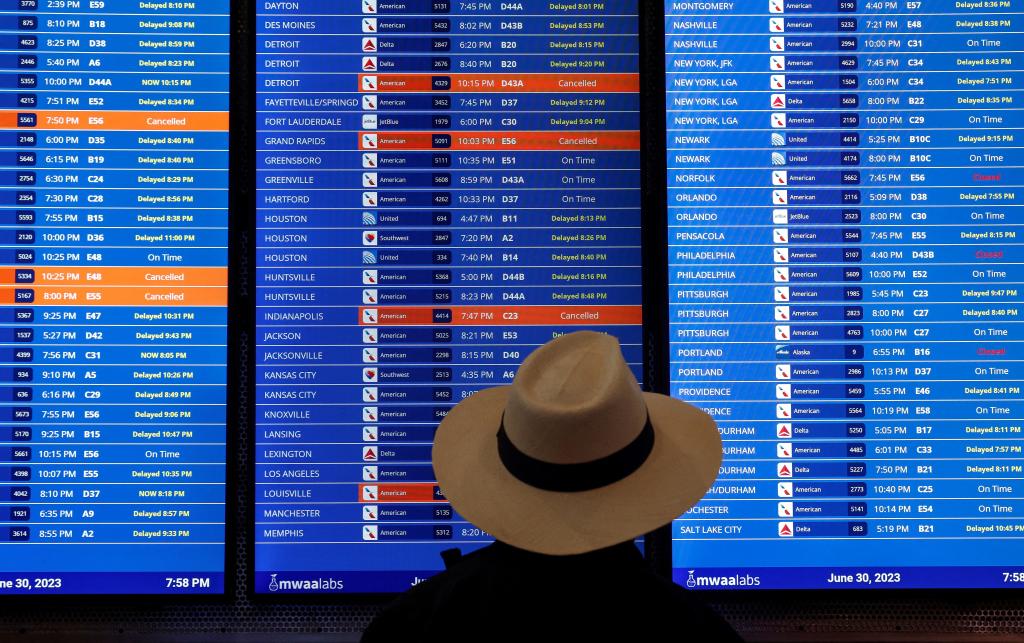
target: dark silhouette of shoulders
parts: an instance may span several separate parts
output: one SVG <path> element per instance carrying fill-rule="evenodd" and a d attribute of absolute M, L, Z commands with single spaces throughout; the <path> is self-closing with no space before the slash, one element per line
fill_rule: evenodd
<path fill-rule="evenodd" d="M 458 559 L 449 569 L 410 589 L 382 611 L 363 635 L 363 643 L 428 641 L 575 640 L 588 636 L 601 641 L 613 636 L 629 641 L 658 640 L 727 643 L 742 640 L 724 620 L 691 593 L 655 573 L 631 542 L 576 556 L 548 556 L 524 551 L 499 542 Z"/>

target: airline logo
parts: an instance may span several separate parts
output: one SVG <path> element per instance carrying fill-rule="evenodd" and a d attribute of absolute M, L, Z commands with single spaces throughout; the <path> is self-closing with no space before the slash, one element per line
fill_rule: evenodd
<path fill-rule="evenodd" d="M 789 282 L 790 275 L 788 267 L 776 267 L 774 270 L 774 282 Z"/>
<path fill-rule="evenodd" d="M 362 242 L 364 246 L 376 246 L 378 242 L 378 234 L 374 231 L 365 231 L 362 236 Z"/>
<path fill-rule="evenodd" d="M 769 19 L 769 31 L 773 33 L 785 33 L 785 20 L 786 19 L 782 18 L 773 17 Z"/>
<path fill-rule="evenodd" d="M 784 13 L 784 0 L 769 0 L 769 12 L 772 13 L 779 14 Z"/>
<path fill-rule="evenodd" d="M 772 146 L 777 147 L 782 147 L 786 145 L 786 138 L 784 134 L 776 132 L 771 133 L 771 142 Z"/>
<path fill-rule="evenodd" d="M 379 376 L 376 369 L 363 369 L 362 372 L 362 381 L 370 383 L 376 382 Z"/>
<path fill-rule="evenodd" d="M 776 428 L 777 438 L 788 438 L 792 437 L 792 425 L 789 423 L 777 423 Z"/>
<path fill-rule="evenodd" d="M 779 186 L 783 186 L 788 185 L 788 172 L 785 170 L 772 170 L 772 185 Z"/>
<path fill-rule="evenodd" d="M 774 313 L 775 321 L 790 321 L 790 311 L 788 306 L 775 306 Z"/>
<path fill-rule="evenodd" d="M 775 263 L 788 263 L 789 259 L 788 248 L 775 248 L 773 254 Z"/>
<path fill-rule="evenodd" d="M 363 172 L 362 175 L 362 183 L 364 188 L 372 188 L 378 186 L 378 174 L 375 172 Z"/>
<path fill-rule="evenodd" d="M 785 51 L 785 41 L 784 37 L 772 36 L 769 42 L 769 47 L 770 51 L 775 52 L 781 52 Z"/>
<path fill-rule="evenodd" d="M 374 462 L 378 460 L 379 455 L 378 446 L 368 446 L 363 449 L 363 460 L 369 462 Z"/>
<path fill-rule="evenodd" d="M 786 302 L 790 301 L 790 290 L 788 286 L 776 286 L 774 289 L 774 300 L 777 302 Z"/>
<path fill-rule="evenodd" d="M 371 212 L 364 211 L 362 214 L 362 221 L 363 225 L 368 225 L 372 226 L 377 224 L 377 217 L 375 213 Z M 376 155 L 373 156 L 376 158 Z"/>
<path fill-rule="evenodd" d="M 378 387 L 363 387 L 362 392 L 362 401 L 365 403 L 373 403 L 378 401 Z"/>
<path fill-rule="evenodd" d="M 792 478 L 792 463 L 788 462 L 778 462 L 777 465 L 777 476 L 781 478 Z"/>
<path fill-rule="evenodd" d="M 779 482 L 777 486 L 778 488 L 778 497 L 793 497 L 793 482 Z"/>
<path fill-rule="evenodd" d="M 370 265 L 377 263 L 377 258 L 373 251 L 367 251 L 362 252 L 362 263 Z"/>
<path fill-rule="evenodd" d="M 377 363 L 379 355 L 377 347 L 364 347 L 363 352 L 363 363 Z"/>
<path fill-rule="evenodd" d="M 776 325 L 775 328 L 775 335 L 776 341 L 788 341 L 791 337 L 791 333 L 789 325 Z"/>
<path fill-rule="evenodd" d="M 794 515 L 794 511 L 793 502 L 787 501 L 779 501 L 778 504 L 778 517 L 783 518 L 792 518 Z"/>
<path fill-rule="evenodd" d="M 377 153 L 363 153 L 362 158 L 362 164 L 363 168 L 378 168 L 378 158 Z M 366 222 L 364 218 L 364 225 Z"/>
<path fill-rule="evenodd" d="M 377 344 L 378 340 L 378 333 L 377 329 L 373 328 L 363 328 L 363 343 Z"/>
<path fill-rule="evenodd" d="M 770 77 L 770 88 L 773 90 L 786 90 L 786 76 L 783 74 L 772 74 Z"/>
<path fill-rule="evenodd" d="M 362 114 L 362 128 L 374 130 L 378 128 L 378 119 L 376 114 Z"/>
<path fill-rule="evenodd" d="M 363 441 L 368 442 L 374 442 L 378 441 L 378 431 L 376 426 L 362 426 L 363 436 Z"/>
<path fill-rule="evenodd" d="M 378 135 L 371 133 L 364 133 L 362 136 L 362 144 L 364 148 L 371 149 L 377 149 L 378 145 Z"/>
<path fill-rule="evenodd" d="M 377 309 L 363 309 L 362 314 L 362 323 L 367 324 L 376 324 L 378 318 Z"/>
<path fill-rule="evenodd" d="M 776 415 L 777 419 L 792 419 L 792 405 L 788 403 L 778 403 L 776 406 Z"/>
<path fill-rule="evenodd" d="M 779 152 L 772 152 L 771 157 L 772 165 L 779 166 L 786 165 L 787 161 L 786 157 L 783 153 Z"/>
<path fill-rule="evenodd" d="M 378 99 L 376 95 L 362 95 L 362 108 L 365 110 L 376 110 L 378 107 Z"/>
<path fill-rule="evenodd" d="M 361 87 L 362 91 L 377 91 L 377 77 L 372 75 L 361 76 Z"/>
<path fill-rule="evenodd" d="M 772 201 L 773 205 L 788 205 L 788 192 L 784 189 L 778 190 L 772 190 Z"/>
<path fill-rule="evenodd" d="M 378 49 L 378 39 L 375 37 L 364 37 L 362 40 L 362 52 L 376 52 Z M 364 90 L 369 91 L 376 91 L 376 78 L 373 76 L 373 86 L 368 88 L 364 85 Z"/>
<path fill-rule="evenodd" d="M 378 303 L 378 293 L 376 289 L 364 289 L 362 295 L 363 304 L 367 304 L 372 305 Z"/>
<path fill-rule="evenodd" d="M 362 511 L 363 519 L 369 521 L 376 521 L 378 518 L 378 507 L 375 505 L 362 505 Z"/>
<path fill-rule="evenodd" d="M 785 56 L 774 56 L 770 56 L 770 70 L 774 72 L 777 71 L 784 71 L 786 68 Z"/>
<path fill-rule="evenodd" d="M 364 285 L 374 285 L 378 284 L 378 270 L 374 269 L 364 269 L 362 272 L 362 281 Z"/>
<path fill-rule="evenodd" d="M 365 485 L 361 487 L 360 496 L 361 501 L 366 502 L 374 502 L 378 500 L 378 487 L 375 485 Z"/>
<path fill-rule="evenodd" d="M 366 72 L 370 72 L 377 71 L 377 56 L 364 56 L 362 59 L 362 71 Z"/>
<path fill-rule="evenodd" d="M 776 364 L 776 379 L 787 380 L 791 379 L 791 365 L 787 364 Z"/>
<path fill-rule="evenodd" d="M 786 106 L 786 98 L 785 94 L 773 93 L 775 94 L 771 94 L 770 103 L 771 108 L 776 109 L 784 109 Z"/>
<path fill-rule="evenodd" d="M 793 537 L 794 533 L 794 528 L 792 522 L 779 522 L 778 525 L 778 535 L 781 537 Z"/>
<path fill-rule="evenodd" d="M 362 197 L 363 207 L 376 207 L 378 200 L 378 194 L 375 192 L 363 192 Z"/>
<path fill-rule="evenodd" d="M 788 229 L 782 228 L 778 228 L 773 230 L 773 237 L 774 243 L 788 243 Z"/>
<path fill-rule="evenodd" d="M 362 33 L 377 33 L 378 29 L 378 25 L 377 18 L 363 18 L 362 23 Z"/>
<path fill-rule="evenodd" d="M 364 13 L 373 14 L 377 13 L 377 0 L 362 0 L 362 12 Z"/>
<path fill-rule="evenodd" d="M 792 384 L 776 384 L 776 398 L 785 400 L 792 399 Z"/>
<path fill-rule="evenodd" d="M 362 537 L 364 541 L 378 541 L 378 525 L 364 525 L 363 530 Z"/>
<path fill-rule="evenodd" d="M 777 225 L 784 225 L 788 223 L 788 209 L 773 209 L 772 213 L 773 223 Z"/>
<path fill-rule="evenodd" d="M 792 458 L 792 443 L 777 443 L 777 457 L 782 458 Z"/>
<path fill-rule="evenodd" d="M 786 114 L 781 112 L 771 113 L 770 119 L 771 127 L 778 129 L 782 128 L 786 128 Z"/>
<path fill-rule="evenodd" d="M 379 479 L 378 474 L 378 465 L 364 465 L 362 468 L 362 479 L 365 481 L 376 481 Z"/>

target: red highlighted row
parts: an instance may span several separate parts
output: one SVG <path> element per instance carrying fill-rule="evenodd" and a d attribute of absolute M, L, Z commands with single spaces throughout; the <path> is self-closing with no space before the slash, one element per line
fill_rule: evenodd
<path fill-rule="evenodd" d="M 359 136 L 359 149 L 364 150 L 575 150 L 640 150 L 640 135 L 638 131 L 563 132 L 512 132 L 508 133 L 480 132 L 435 133 L 429 132 L 361 132 Z"/>
<path fill-rule="evenodd" d="M 392 326 L 445 324 L 478 326 L 501 325 L 550 325 L 563 326 L 586 325 L 633 325 L 642 323 L 642 310 L 640 305 L 630 306 L 530 306 L 513 307 L 491 306 L 460 306 L 440 308 L 420 307 L 401 307 L 359 308 L 360 324 L 366 326 Z"/>
<path fill-rule="evenodd" d="M 359 484 L 359 502 L 381 504 L 392 503 L 424 503 L 443 502 L 444 500 L 435 495 L 436 484 L 430 483 L 406 483 L 402 484 Z"/>
<path fill-rule="evenodd" d="M 560 93 L 632 93 L 640 91 L 639 74 L 632 73 L 588 74 L 553 74 L 536 73 L 515 75 L 497 74 L 450 74 L 442 75 L 420 74 L 364 74 L 359 77 L 359 89 L 364 92 L 429 92 L 448 91 L 481 93 L 485 92 Z"/>

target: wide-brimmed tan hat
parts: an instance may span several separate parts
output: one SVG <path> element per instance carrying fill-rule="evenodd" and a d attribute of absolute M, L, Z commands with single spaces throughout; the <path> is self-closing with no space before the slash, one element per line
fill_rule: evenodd
<path fill-rule="evenodd" d="M 558 555 L 582 553 L 627 541 L 670 522 L 698 502 L 716 479 L 722 457 L 722 443 L 713 418 L 698 408 L 666 396 L 642 392 L 614 336 L 585 331 L 563 335 L 537 349 L 523 362 L 512 384 L 480 391 L 453 407 L 438 429 L 433 448 L 433 464 L 440 489 L 459 514 L 500 541 L 529 551 Z"/>

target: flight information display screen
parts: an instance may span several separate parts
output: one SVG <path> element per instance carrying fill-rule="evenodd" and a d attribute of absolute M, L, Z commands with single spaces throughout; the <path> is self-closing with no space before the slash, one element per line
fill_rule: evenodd
<path fill-rule="evenodd" d="M 0 594 L 145 594 L 222 593 L 224 565 L 229 15 L 228 0 L 191 3 L 8 0 L 0 4 L 0 385 Z"/>
<path fill-rule="evenodd" d="M 616 334 L 639 378 L 641 361 L 638 21 L 636 1 L 597 3 L 497 2 L 265 0 L 258 7 L 257 394 L 255 576 L 256 592 L 398 592 L 442 569 L 441 550 L 481 546 L 490 538 L 454 513 L 436 484 L 430 463 L 433 432 L 452 404 L 485 387 L 510 383 L 521 360 L 539 345 L 566 331 L 589 329 Z"/>
<path fill-rule="evenodd" d="M 1024 585 L 1024 499 L 1022 325 L 1021 163 L 1024 22 L 1014 2 L 824 0 L 766 0 L 762 2 L 666 2 L 669 283 L 672 393 L 704 408 L 718 420 L 726 451 L 720 475 L 706 499 L 673 524 L 674 580 L 697 589 L 854 588 L 998 588 Z"/>

